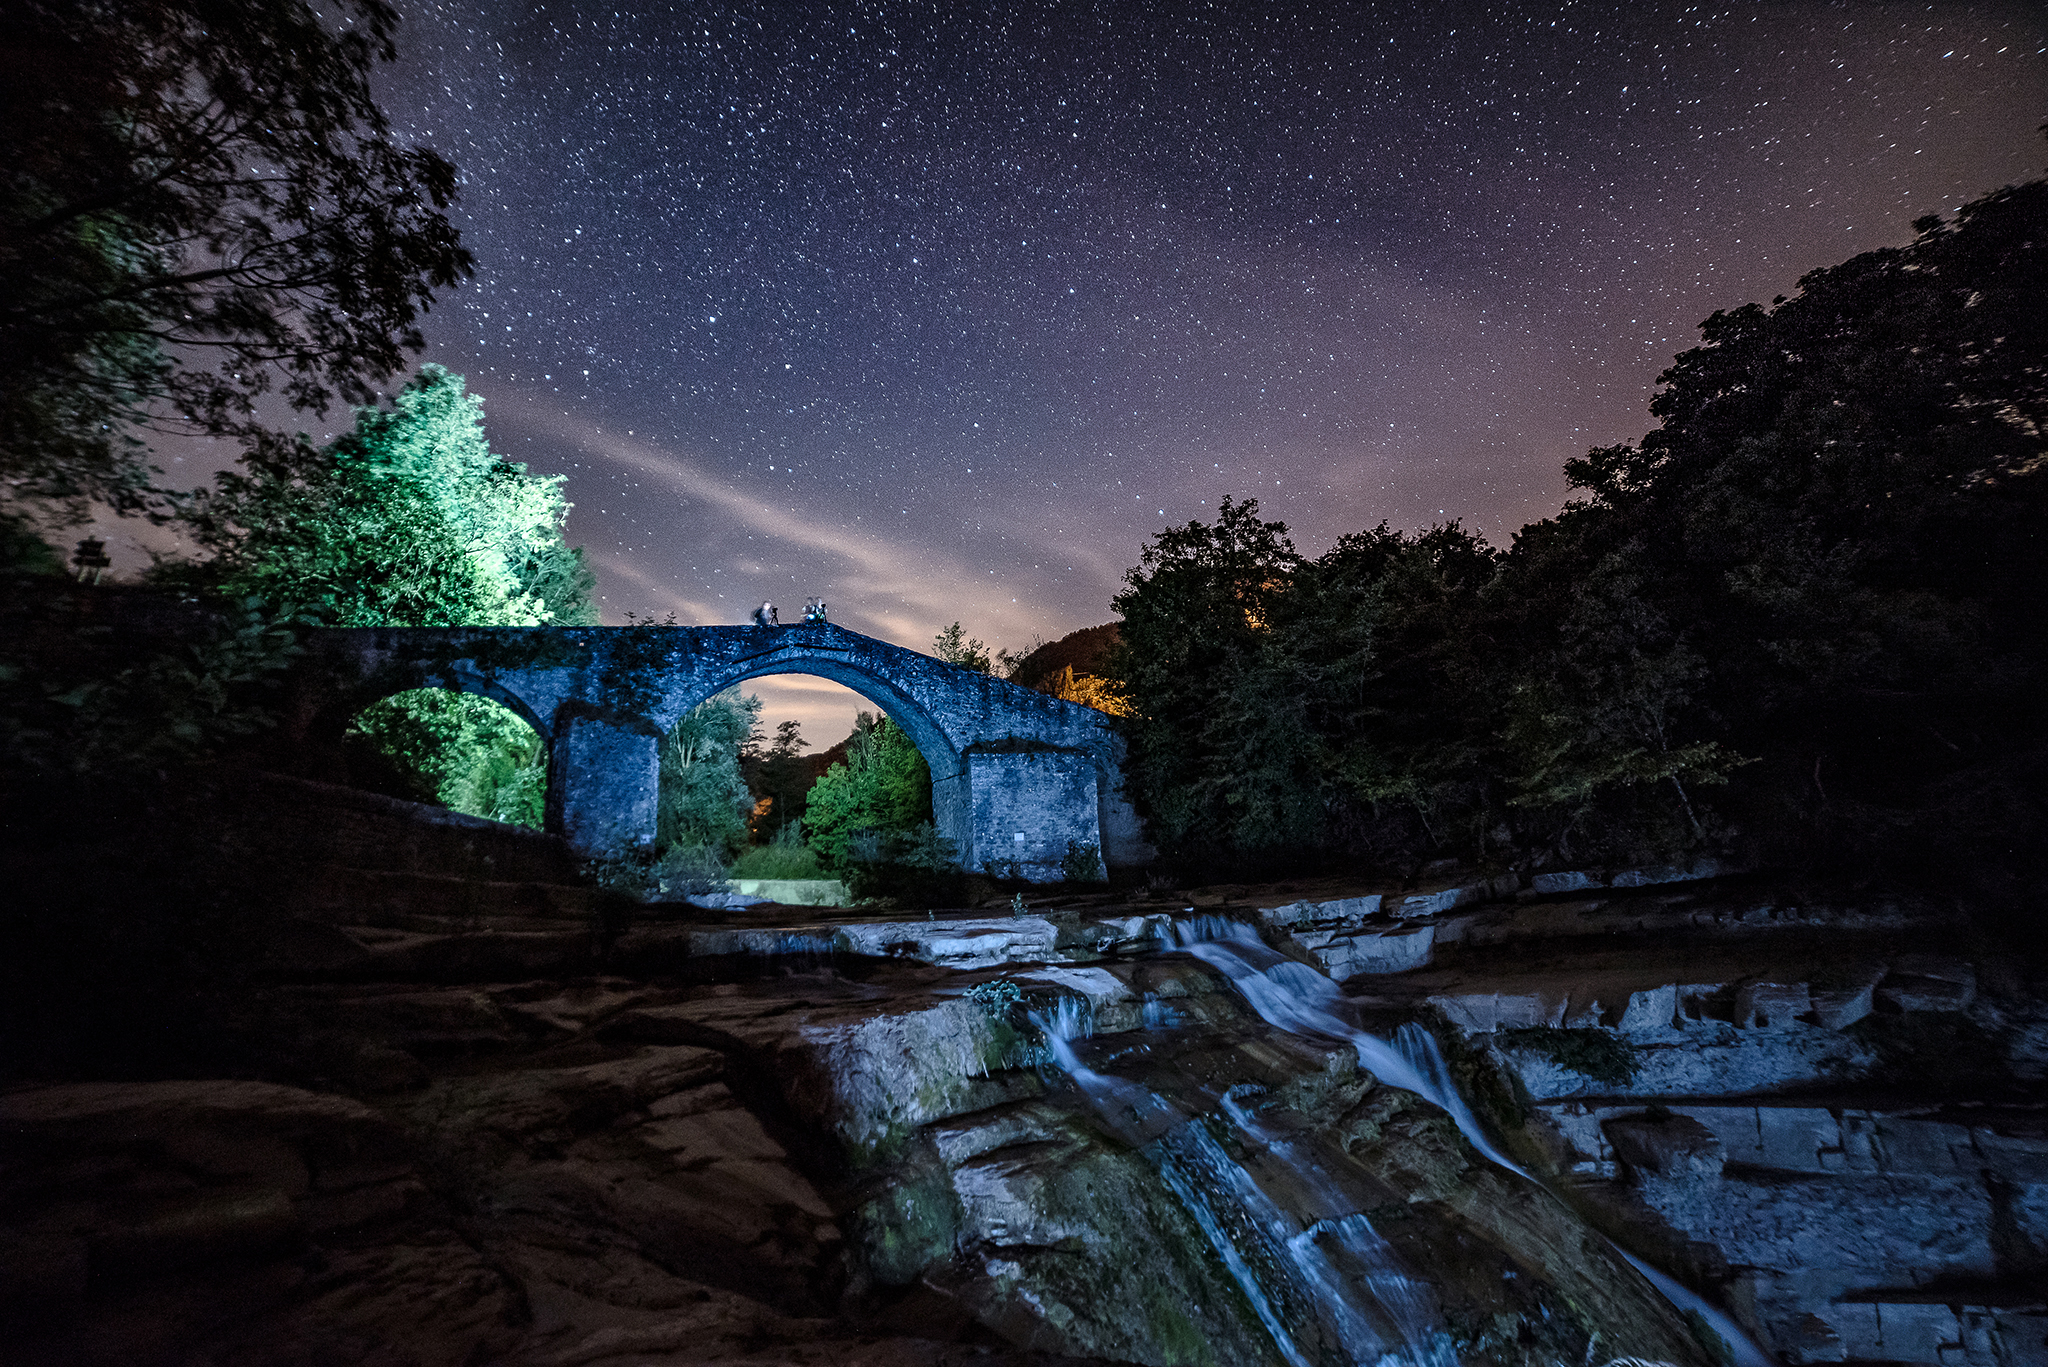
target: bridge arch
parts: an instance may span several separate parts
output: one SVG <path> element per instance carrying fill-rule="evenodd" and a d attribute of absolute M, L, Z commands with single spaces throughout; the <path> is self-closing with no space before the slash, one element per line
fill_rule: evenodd
<path fill-rule="evenodd" d="M 529 729 L 540 746 L 543 813 L 553 768 L 547 761 L 552 748 L 547 720 L 515 688 L 470 670 L 437 670 L 413 673 L 393 671 L 342 690 L 326 699 L 303 728 L 317 758 L 312 766 L 321 778 L 346 779 L 354 785 L 374 784 L 375 762 L 368 773 L 360 767 L 366 756 L 352 747 L 349 734 L 381 703 L 417 694 L 466 695 L 491 702 Z"/>
<path fill-rule="evenodd" d="M 795 647 L 721 671 L 691 677 L 661 711 L 660 716 L 678 718 L 712 695 L 755 679 L 783 675 L 809 675 L 843 685 L 870 703 L 904 731 L 926 762 L 932 781 L 933 824 L 940 835 L 952 841 L 957 850 L 967 851 L 972 841 L 972 811 L 968 793 L 965 756 L 924 703 L 878 671 L 833 654 L 811 653 Z M 675 723 L 670 719 L 662 731 Z"/>

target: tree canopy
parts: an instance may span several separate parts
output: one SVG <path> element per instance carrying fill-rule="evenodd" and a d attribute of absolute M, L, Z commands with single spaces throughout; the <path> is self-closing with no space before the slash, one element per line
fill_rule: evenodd
<path fill-rule="evenodd" d="M 756 743 L 755 723 L 761 708 L 760 700 L 732 689 L 713 696 L 680 717 L 662 741 L 657 828 L 659 843 L 665 848 L 703 852 L 722 864 L 749 842 L 748 817 L 755 802 L 741 773 L 741 759 Z"/>
<path fill-rule="evenodd" d="M 995 660 L 984 642 L 968 637 L 961 623 L 957 620 L 936 634 L 933 643 L 933 654 L 944 662 L 985 674 L 994 673 Z"/>
<path fill-rule="evenodd" d="M 397 11 L 384 0 L 339 0 L 321 12 L 298 0 L 20 0 L 0 11 L 0 48 L 9 76 L 0 86 L 0 372 L 0 501 L 78 516 L 93 499 L 128 513 L 154 504 L 144 433 L 176 429 L 262 438 L 254 401 L 275 388 L 291 406 L 322 412 L 335 400 L 369 402 L 377 383 L 424 345 L 416 321 L 436 295 L 470 274 L 471 260 L 444 212 L 455 197 L 455 167 L 432 151 L 400 144 L 370 92 L 373 66 L 393 58 Z"/>
<path fill-rule="evenodd" d="M 197 566 L 167 568 L 169 576 L 200 580 L 233 597 L 256 595 L 337 626 L 514 626 L 594 623 L 593 576 L 562 535 L 569 506 L 561 494 L 562 477 L 538 477 L 490 450 L 480 400 L 466 390 L 462 377 L 429 364 L 386 406 L 359 410 L 355 427 L 322 450 L 302 449 L 289 462 L 259 463 L 218 476 L 215 487 L 195 498 L 187 521 L 211 559 Z"/>

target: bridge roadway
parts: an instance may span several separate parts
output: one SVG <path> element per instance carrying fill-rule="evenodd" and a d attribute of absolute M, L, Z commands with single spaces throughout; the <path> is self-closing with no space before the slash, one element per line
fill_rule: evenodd
<path fill-rule="evenodd" d="M 527 721 L 544 740 L 549 758 L 547 825 L 587 855 L 613 856 L 649 850 L 655 842 L 660 738 L 686 712 L 722 689 L 770 674 L 809 674 L 842 683 L 872 702 L 907 733 L 931 767 L 935 825 L 954 844 L 965 867 L 1044 881 L 1057 880 L 1070 847 L 1094 846 L 1111 867 L 1141 864 L 1153 857 L 1139 819 L 1121 792 L 1122 741 L 1103 714 L 831 624 L 693 627 L 641 624 L 625 627 L 339 629 L 311 634 L 285 738 L 316 768 L 322 755 L 338 755 L 341 732 L 360 709 L 396 691 L 441 686 L 497 699 Z"/>

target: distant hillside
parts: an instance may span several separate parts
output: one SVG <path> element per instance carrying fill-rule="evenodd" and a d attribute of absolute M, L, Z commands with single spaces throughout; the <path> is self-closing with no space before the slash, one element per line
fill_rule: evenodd
<path fill-rule="evenodd" d="M 1075 631 L 1058 640 L 1041 646 L 1029 653 L 1010 676 L 1012 682 L 1041 690 L 1066 667 L 1071 667 L 1076 675 L 1105 675 L 1107 656 L 1119 641 L 1119 623 L 1112 622 Z"/>

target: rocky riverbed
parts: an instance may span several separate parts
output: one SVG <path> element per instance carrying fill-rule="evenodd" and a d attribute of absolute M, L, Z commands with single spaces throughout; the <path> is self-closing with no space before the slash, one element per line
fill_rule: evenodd
<path fill-rule="evenodd" d="M 1247 1364 L 1373 1361 L 1369 1348 L 1431 1363 L 1713 1363 L 1733 1346 L 1629 1265 L 1624 1250 L 1704 1294 L 1779 1361 L 2048 1364 L 2048 991 L 1947 907 L 1904 898 L 1825 898 L 1764 873 L 1695 868 L 1458 877 L 1404 889 L 1326 882 L 1052 899 L 1024 910 L 646 909 L 626 918 L 593 891 L 529 867 L 508 878 L 360 855 L 291 890 L 237 1018 L 251 1043 L 238 1076 L 19 1084 L 0 1097 L 0 1277 L 10 1362 L 536 1364 L 1114 1362 Z M 1422 1026 L 1491 1145 L 1527 1178 L 1483 1156 L 1443 1107 L 1374 1073 L 1352 1034 L 1390 1039 Z M 1235 934 L 1274 982 L 1323 1002 L 1337 1027 L 1282 1017 L 1184 939 Z"/>

